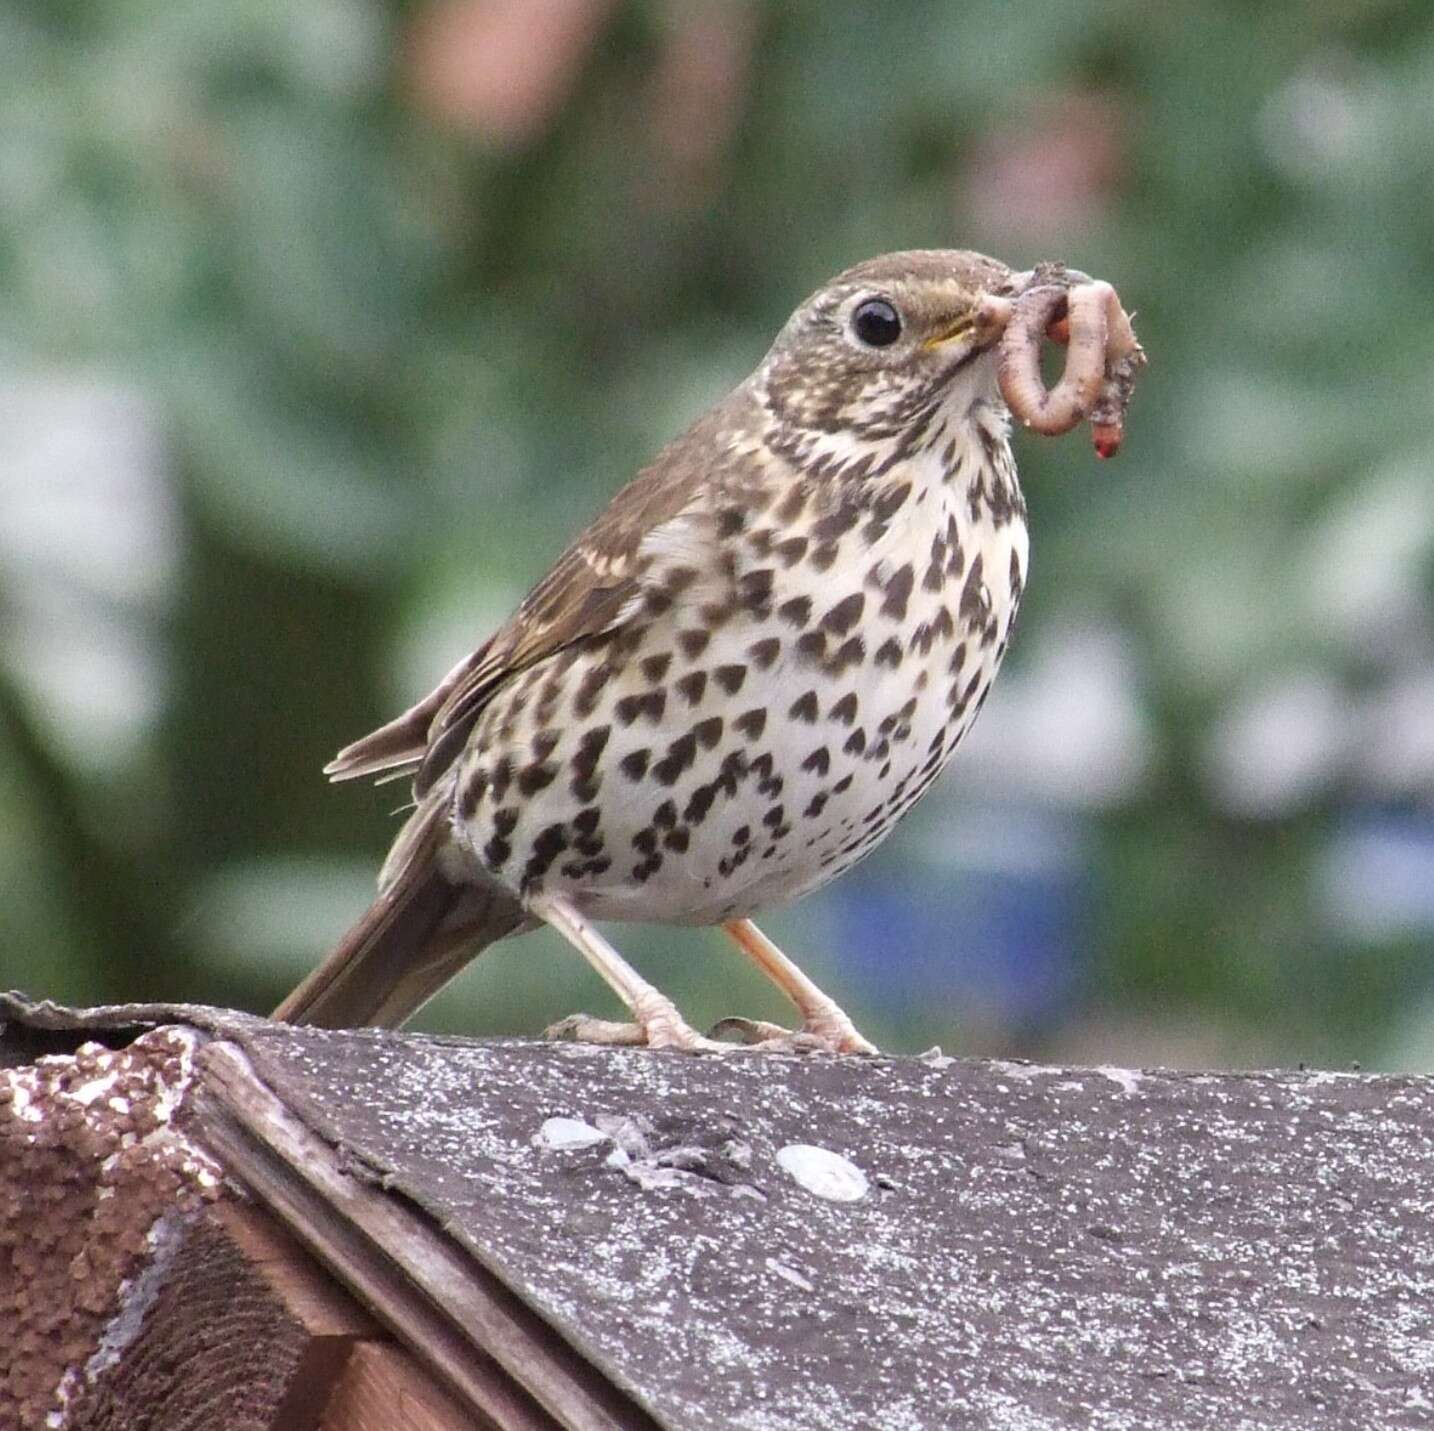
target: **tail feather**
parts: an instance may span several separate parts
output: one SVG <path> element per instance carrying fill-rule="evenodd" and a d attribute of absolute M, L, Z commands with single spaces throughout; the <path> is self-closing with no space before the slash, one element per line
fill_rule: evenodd
<path fill-rule="evenodd" d="M 285 998 L 272 1015 L 278 1021 L 329 1028 L 402 1025 L 482 949 L 526 923 L 522 907 L 511 894 L 495 885 L 456 884 L 444 876 L 435 857 L 438 815 L 433 805 L 416 813 L 400 836 L 385 872 L 378 897 L 330 955 Z"/>

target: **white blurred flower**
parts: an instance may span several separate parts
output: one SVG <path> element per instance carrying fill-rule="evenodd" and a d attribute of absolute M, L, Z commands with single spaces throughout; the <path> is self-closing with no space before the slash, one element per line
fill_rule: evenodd
<path fill-rule="evenodd" d="M 1122 632 L 1112 624 L 1094 618 L 1056 623 L 1042 631 L 1020 670 L 1004 670 L 994 685 L 986 708 L 957 756 L 962 794 L 983 787 L 991 793 L 1083 808 L 1108 806 L 1132 797 L 1148 773 L 1154 757 L 1153 736 L 1137 692 L 1135 661 Z"/>
<path fill-rule="evenodd" d="M 15 379 L 0 389 L 0 500 L 6 517 L 0 525 L 0 598 L 7 616 L 0 629 L 0 658 L 78 763 L 93 766 L 117 761 L 154 721 L 163 705 L 164 677 L 158 622 L 172 588 L 178 557 L 177 518 L 156 416 L 143 397 L 112 376 L 51 375 Z"/>
<path fill-rule="evenodd" d="M 1250 688 L 1235 700 L 1211 731 L 1204 765 L 1216 802 L 1231 813 L 1248 818 L 1273 818 L 1291 812 L 1323 794 L 1344 767 L 1354 723 L 1353 709 L 1336 682 L 1320 671 L 1287 672 Z"/>
<path fill-rule="evenodd" d="M 1357 164 L 1379 131 L 1373 115 L 1375 94 L 1369 73 L 1348 54 L 1326 54 L 1288 78 L 1267 101 L 1259 118 L 1258 135 L 1268 161 L 1288 178 L 1299 180 L 1326 179 Z"/>

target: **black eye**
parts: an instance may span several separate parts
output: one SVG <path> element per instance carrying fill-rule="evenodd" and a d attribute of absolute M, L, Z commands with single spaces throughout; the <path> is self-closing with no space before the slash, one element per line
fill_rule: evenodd
<path fill-rule="evenodd" d="M 851 322 L 852 331 L 861 342 L 873 347 L 887 347 L 900 337 L 902 329 L 900 316 L 892 304 L 882 299 L 868 299 L 859 304 L 853 312 Z"/>

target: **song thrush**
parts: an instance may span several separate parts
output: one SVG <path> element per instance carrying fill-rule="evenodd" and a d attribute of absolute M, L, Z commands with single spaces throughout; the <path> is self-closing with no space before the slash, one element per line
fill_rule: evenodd
<path fill-rule="evenodd" d="M 383 772 L 412 773 L 416 806 L 382 869 L 379 897 L 335 952 L 278 1008 L 277 1018 L 329 1026 L 402 1023 L 485 945 L 545 920 L 584 953 L 632 1011 L 635 1026 L 573 1020 L 576 1035 L 693 1049 L 713 1047 L 596 932 L 592 919 L 721 926 L 797 1004 L 809 1036 L 833 1050 L 871 1051 L 844 1013 L 757 931 L 749 916 L 812 892 L 872 851 L 940 773 L 978 712 L 1005 651 L 1027 574 L 1027 528 L 992 351 L 1026 276 L 973 252 L 923 251 L 883 255 L 846 271 L 798 307 L 753 375 L 661 452 L 577 539 L 501 628 L 405 715 L 341 752 L 326 770 L 336 780 Z"/>

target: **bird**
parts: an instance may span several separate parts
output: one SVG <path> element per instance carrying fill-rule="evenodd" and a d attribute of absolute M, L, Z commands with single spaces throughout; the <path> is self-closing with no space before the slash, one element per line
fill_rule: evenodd
<path fill-rule="evenodd" d="M 797 307 L 751 375 L 663 449 L 570 544 L 503 625 L 402 716 L 343 749 L 325 769 L 332 779 L 411 777 L 414 805 L 380 872 L 378 896 L 336 948 L 277 1008 L 276 1019 L 321 1027 L 399 1026 L 489 944 L 546 923 L 580 952 L 628 1008 L 630 1022 L 574 1016 L 548 1032 L 599 1042 L 706 1052 L 744 1046 L 698 1033 L 597 928 L 598 921 L 720 927 L 795 1004 L 800 1030 L 749 1020 L 729 1021 L 748 1045 L 875 1053 L 845 1012 L 758 929 L 753 917 L 812 893 L 870 854 L 942 772 L 981 708 L 1009 643 L 1028 572 L 1027 515 L 1010 443 L 1010 415 L 997 387 L 997 345 L 1028 274 L 969 250 L 915 250 L 884 254 L 844 270 Z"/>

